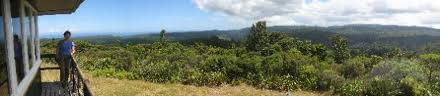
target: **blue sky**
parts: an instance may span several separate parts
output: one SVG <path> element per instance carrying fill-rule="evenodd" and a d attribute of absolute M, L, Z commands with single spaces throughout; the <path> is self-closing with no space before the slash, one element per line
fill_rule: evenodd
<path fill-rule="evenodd" d="M 257 21 L 267 21 L 269 26 L 280 25 L 300 25 L 327 26 L 353 24 L 379 24 L 390 25 L 419 26 L 440 28 L 440 0 L 86 0 L 75 13 L 68 15 L 40 16 L 39 21 L 39 30 L 44 34 L 59 34 L 66 30 L 70 30 L 74 32 L 93 32 L 97 33 L 120 32 L 158 32 L 163 28 L 169 31 L 210 30 L 217 29 L 237 29 L 250 26 Z"/>
<path fill-rule="evenodd" d="M 70 30 L 78 32 L 151 32 L 158 32 L 163 28 L 170 31 L 204 30 L 219 29 L 225 29 L 224 16 L 200 10 L 192 0 L 118 0 L 85 0 L 75 13 L 68 15 L 61 15 L 39 16 L 39 30 L 44 34 L 55 34 L 64 32 L 66 30 Z"/>

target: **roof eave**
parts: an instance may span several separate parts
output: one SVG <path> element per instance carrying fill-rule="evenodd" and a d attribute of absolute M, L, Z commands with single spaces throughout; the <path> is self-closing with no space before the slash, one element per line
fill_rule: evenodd
<path fill-rule="evenodd" d="M 38 15 L 48 15 L 63 14 L 71 14 L 75 12 L 84 1 L 85 0 L 78 0 L 78 2 L 76 2 L 76 4 L 71 8 L 66 9 L 50 10 L 43 10 L 45 11 L 38 10 L 38 9 L 37 7 Z"/>

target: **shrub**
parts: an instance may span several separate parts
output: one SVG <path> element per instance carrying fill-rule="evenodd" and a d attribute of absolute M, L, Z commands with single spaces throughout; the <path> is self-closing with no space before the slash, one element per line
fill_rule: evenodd
<path fill-rule="evenodd" d="M 286 55 L 285 53 L 275 53 L 265 58 L 263 62 L 265 68 L 267 68 L 267 70 L 265 70 L 265 73 L 268 73 L 278 75 L 292 75 L 297 72 L 297 67 L 296 69 L 297 64 L 295 64 L 287 63 Z"/>
<path fill-rule="evenodd" d="M 377 77 L 370 81 L 366 85 L 365 95 L 372 96 L 393 96 L 401 94 L 400 86 L 399 82 L 398 82 L 388 79 L 379 78 Z"/>
<path fill-rule="evenodd" d="M 394 96 L 398 95 L 413 96 L 424 96 L 428 95 L 429 96 L 433 94 L 429 92 L 429 88 L 423 83 L 416 80 L 412 78 L 408 77 L 399 81 L 392 80 L 387 78 L 375 77 L 374 79 L 364 80 L 354 80 L 343 84 L 337 88 L 336 88 L 335 92 L 340 95 L 345 96 L 359 96 L 363 95 L 370 96 Z"/>
<path fill-rule="evenodd" d="M 111 77 L 121 79 L 128 79 L 132 80 L 137 78 L 134 76 L 135 75 L 131 73 L 126 71 L 118 71 L 113 68 L 108 68 L 110 69 L 97 69 L 93 71 L 92 70 L 92 74 L 96 76 L 100 76 Z"/>
<path fill-rule="evenodd" d="M 367 89 L 367 95 L 428 95 L 433 93 L 429 92 L 430 88 L 427 85 L 427 81 L 428 83 L 426 68 L 414 60 L 400 59 L 402 60 L 394 60 L 390 61 L 388 60 L 381 63 L 373 67 L 372 71 L 368 75 L 369 79 L 369 83 Z"/>
<path fill-rule="evenodd" d="M 439 76 L 435 78 L 437 79 L 434 80 L 434 83 L 431 83 L 431 86 L 434 86 L 431 88 L 431 92 L 436 95 L 440 95 L 440 77 Z"/>
<path fill-rule="evenodd" d="M 181 82 L 185 84 L 201 85 L 203 85 L 203 83 L 204 83 L 202 79 L 203 79 L 204 74 L 198 70 L 194 69 L 190 69 L 186 70 L 182 70 L 182 75 Z"/>
<path fill-rule="evenodd" d="M 365 90 L 366 91 L 365 87 L 365 83 L 363 81 L 359 80 L 352 80 L 354 81 L 349 81 L 345 83 L 344 83 L 340 86 L 335 89 L 335 92 L 343 96 L 360 96 L 364 95 Z"/>
<path fill-rule="evenodd" d="M 167 61 L 160 61 L 158 62 L 153 62 L 149 64 L 146 64 L 145 67 L 142 68 L 140 73 L 137 73 L 144 79 L 148 81 L 155 82 L 166 82 L 171 80 L 172 75 L 176 74 L 177 73 L 176 71 L 180 69 L 175 69 L 175 67 Z"/>
<path fill-rule="evenodd" d="M 309 65 L 303 64 L 305 65 L 300 65 L 299 67 L 299 71 L 298 75 L 299 74 L 297 78 L 298 80 L 298 84 L 301 85 L 301 88 L 309 90 L 314 90 L 318 89 L 318 80 L 319 80 L 317 75 L 318 71 L 318 70 L 315 66 L 311 65 Z"/>
<path fill-rule="evenodd" d="M 261 80 L 259 84 L 256 86 L 262 87 L 260 88 L 270 89 L 283 90 L 292 91 L 298 88 L 300 88 L 299 87 L 293 76 L 288 75 L 282 76 L 261 75 L 259 79 L 260 80 Z"/>
<path fill-rule="evenodd" d="M 339 75 L 339 73 L 334 70 L 333 70 L 329 68 L 330 69 L 323 69 L 317 73 L 318 75 L 318 85 L 317 89 L 321 91 L 325 91 L 334 89 L 339 86 L 340 86 L 340 85 L 344 80 L 344 78 L 343 77 Z"/>
<path fill-rule="evenodd" d="M 433 78 L 435 74 L 436 71 L 440 70 L 440 54 L 423 54 L 425 55 L 420 55 L 420 57 L 424 64 L 428 69 L 428 81 L 431 83 L 435 83 Z"/>
<path fill-rule="evenodd" d="M 216 86 L 221 85 L 227 81 L 227 79 L 228 79 L 226 75 L 225 75 L 221 72 L 209 72 L 211 73 L 206 73 L 202 81 L 206 81 L 204 83 L 204 85 L 212 86 Z"/>
<path fill-rule="evenodd" d="M 352 58 L 348 60 L 344 63 L 344 65 L 342 69 L 342 74 L 343 72 L 344 77 L 349 78 L 355 78 L 361 76 L 362 76 L 366 73 L 370 71 L 374 65 L 378 64 L 381 59 L 379 58 L 381 57 L 374 56 L 370 58 L 365 56 L 358 56 L 353 58 Z"/>
<path fill-rule="evenodd" d="M 236 78 L 240 80 L 244 79 L 244 83 L 245 82 L 252 85 L 258 85 L 260 82 L 261 80 L 257 78 L 265 72 L 263 70 L 266 68 L 261 65 L 263 65 L 262 63 L 264 59 L 263 57 L 258 55 L 252 54 L 242 54 L 242 56 L 240 56 L 237 62 L 237 66 L 243 70 L 243 72 L 238 72 L 235 74 L 239 75 L 239 78 Z"/>
<path fill-rule="evenodd" d="M 398 60 L 396 59 L 394 60 L 387 60 L 378 64 L 379 65 L 374 66 L 371 72 L 369 73 L 368 74 L 368 78 L 380 77 L 383 78 L 392 80 L 396 80 L 396 81 L 404 79 L 406 77 L 410 77 L 415 79 L 416 80 L 426 82 L 427 80 L 426 67 L 423 66 L 416 61 L 414 60 L 402 59 Z"/>
<path fill-rule="evenodd" d="M 405 78 L 400 81 L 401 83 L 401 90 L 402 94 L 406 95 L 415 96 L 421 96 L 432 95 L 429 91 L 429 87 L 428 87 L 422 82 L 420 82 L 416 80 L 415 79 L 410 77 L 407 77 Z"/>

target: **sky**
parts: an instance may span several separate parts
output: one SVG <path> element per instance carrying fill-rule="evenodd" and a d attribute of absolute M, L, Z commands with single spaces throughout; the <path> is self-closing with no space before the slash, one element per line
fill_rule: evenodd
<path fill-rule="evenodd" d="M 392 25 L 419 26 L 440 28 L 440 0 L 85 0 L 75 13 L 68 15 L 39 16 L 39 29 L 41 33 L 57 34 L 69 30 L 76 32 L 158 32 L 162 29 L 170 31 L 215 30 L 238 29 L 251 26 L 251 24 L 260 21 L 267 21 L 269 26 L 280 25 L 298 25 L 327 26 L 351 24 L 377 24 Z"/>

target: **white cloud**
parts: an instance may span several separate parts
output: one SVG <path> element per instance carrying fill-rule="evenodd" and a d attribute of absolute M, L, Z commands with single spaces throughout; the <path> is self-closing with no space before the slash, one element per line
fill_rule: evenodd
<path fill-rule="evenodd" d="M 226 14 L 227 15 L 240 17 L 247 18 L 251 18 L 256 19 L 274 15 L 286 14 L 287 13 L 295 12 L 302 0 L 195 0 L 196 3 L 200 9 L 210 11 L 214 11 Z"/>
<path fill-rule="evenodd" d="M 223 14 L 224 15 L 235 21 L 245 21 L 249 23 L 255 22 L 261 20 L 266 20 L 271 25 L 290 25 L 294 24 L 309 25 L 317 25 L 324 26 L 350 24 L 356 23 L 371 24 L 382 24 L 405 25 L 428 26 L 440 28 L 440 0 L 194 0 L 199 9 L 210 12 Z"/>

